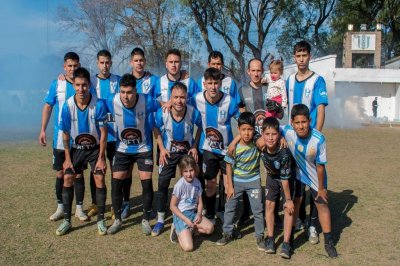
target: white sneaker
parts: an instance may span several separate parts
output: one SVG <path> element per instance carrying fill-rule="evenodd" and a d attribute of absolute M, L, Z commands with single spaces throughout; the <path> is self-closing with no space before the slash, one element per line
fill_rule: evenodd
<path fill-rule="evenodd" d="M 301 220 L 302 219 L 297 218 L 295 226 L 295 231 L 300 231 L 304 230 L 304 226 Z"/>
<path fill-rule="evenodd" d="M 319 237 L 315 227 L 314 226 L 310 226 L 308 229 L 309 242 L 314 245 L 319 243 Z"/>
<path fill-rule="evenodd" d="M 88 220 L 88 217 L 82 209 L 78 208 L 77 208 L 75 212 L 75 217 L 77 217 L 80 221 L 84 221 Z"/>
<path fill-rule="evenodd" d="M 64 213 L 63 208 L 57 208 L 57 210 L 48 218 L 52 221 L 56 221 L 61 219 L 64 218 Z"/>

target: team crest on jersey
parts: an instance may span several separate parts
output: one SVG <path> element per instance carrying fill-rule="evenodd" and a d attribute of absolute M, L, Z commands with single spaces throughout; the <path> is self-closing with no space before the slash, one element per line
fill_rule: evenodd
<path fill-rule="evenodd" d="M 171 141 L 171 145 L 170 150 L 172 153 L 187 153 L 189 151 L 190 147 L 190 145 L 188 141 Z"/>
<path fill-rule="evenodd" d="M 121 133 L 121 138 L 122 142 L 129 146 L 130 145 L 137 145 L 141 143 L 142 141 L 142 136 L 141 131 L 135 128 L 125 128 Z"/>
<path fill-rule="evenodd" d="M 96 146 L 96 141 L 95 137 L 89 134 L 79 134 L 75 139 L 75 144 L 77 149 L 90 149 Z"/>
<path fill-rule="evenodd" d="M 221 87 L 220 90 L 221 91 L 226 94 L 229 94 L 230 88 L 228 87 Z"/>
<path fill-rule="evenodd" d="M 308 97 L 310 96 L 311 90 L 308 88 L 306 88 L 305 92 L 305 96 Z"/>
<path fill-rule="evenodd" d="M 260 134 L 262 134 L 262 128 L 263 122 L 266 117 L 265 111 L 261 109 L 257 110 L 254 113 L 256 124 L 256 131 Z"/>
<path fill-rule="evenodd" d="M 222 119 L 227 117 L 227 112 L 225 110 L 221 110 L 219 113 L 220 118 L 222 118 Z"/>
<path fill-rule="evenodd" d="M 279 161 L 274 161 L 274 165 L 276 169 L 279 169 L 280 168 L 280 164 Z"/>
<path fill-rule="evenodd" d="M 303 145 L 299 145 L 298 144 L 297 149 L 299 152 L 303 152 L 304 148 Z"/>
<path fill-rule="evenodd" d="M 144 112 L 143 111 L 139 111 L 137 114 L 138 119 L 143 120 L 144 116 Z"/>
<path fill-rule="evenodd" d="M 212 127 L 208 127 L 207 129 L 206 127 L 206 138 L 210 147 L 213 149 L 217 149 L 222 150 L 224 149 L 223 138 L 222 134 L 216 129 Z"/>

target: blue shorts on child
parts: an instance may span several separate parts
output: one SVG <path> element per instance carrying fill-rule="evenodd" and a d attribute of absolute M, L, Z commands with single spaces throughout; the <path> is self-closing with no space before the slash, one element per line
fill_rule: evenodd
<path fill-rule="evenodd" d="M 176 232 L 179 233 L 186 229 L 189 229 L 189 227 L 184 221 L 174 214 L 173 217 L 173 222 Z M 191 209 L 193 210 L 187 210 L 182 212 L 183 214 L 184 215 L 193 222 L 197 214 L 195 209 Z"/>

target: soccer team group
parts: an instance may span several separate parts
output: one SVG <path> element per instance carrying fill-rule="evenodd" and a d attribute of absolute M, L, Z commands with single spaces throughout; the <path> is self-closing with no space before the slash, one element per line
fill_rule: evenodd
<path fill-rule="evenodd" d="M 159 78 L 147 71 L 144 51 L 139 48 L 132 49 L 130 64 L 133 71 L 121 77 L 110 73 L 112 62 L 111 54 L 104 49 L 97 54 L 98 75 L 93 76 L 79 64 L 79 56 L 72 51 L 64 55 L 64 72 L 51 85 L 45 99 L 39 143 L 43 146 L 47 145 L 46 129 L 52 113 L 54 117 L 53 156 L 53 168 L 56 172 L 55 188 L 58 205 L 56 212 L 49 217 L 53 221 L 64 219 L 56 231 L 57 236 L 70 232 L 73 197 L 76 202 L 75 216 L 82 222 L 97 214 L 98 235 L 117 234 L 130 211 L 130 191 L 132 183 L 132 169 L 136 163 L 142 187 L 143 216 L 141 225 L 144 235 L 158 236 L 164 231 L 165 215 L 169 208 L 173 215 L 170 236 L 171 242 L 178 242 L 184 251 L 193 251 L 193 237 L 199 234 L 213 234 L 216 218 L 221 220 L 223 234 L 216 244 L 222 246 L 241 237 L 240 231 L 241 225 L 248 223 L 251 211 L 253 215 L 256 244 L 258 249 L 270 254 L 276 253 L 274 232 L 277 227 L 283 227 L 283 241 L 279 253 L 281 257 L 289 259 L 293 252 L 294 231 L 307 229 L 311 244 L 320 242 L 316 226 L 319 221 L 324 237 L 325 249 L 329 257 L 337 256 L 331 233 L 331 219 L 328 204 L 326 165 L 326 145 L 322 130 L 325 118 L 325 107 L 328 103 L 326 86 L 323 78 L 309 69 L 311 46 L 302 40 L 294 46 L 294 59 L 298 69 L 286 81 L 282 80 L 283 64 L 282 60 L 273 60 L 269 65 L 269 71 L 265 73 L 261 59 L 253 58 L 248 62 L 247 71 L 250 82 L 239 89 L 231 77 L 221 73 L 224 63 L 223 55 L 217 51 L 209 53 L 207 69 L 197 83 L 190 77 L 190 73 L 181 69 L 181 52 L 176 49 L 169 50 L 165 57 L 166 74 Z M 107 228 L 105 212 L 107 190 L 105 179 L 107 167 L 108 159 L 111 176 L 111 193 L 113 216 L 113 224 Z M 90 166 L 90 184 L 92 203 L 86 214 L 82 208 L 85 189 L 83 173 Z M 153 193 L 153 136 L 157 143 L 156 162 L 159 166 L 157 192 Z M 179 167 L 181 177 L 174 186 L 169 206 L 167 206 L 170 182 Z M 268 176 L 263 193 L 261 181 L 260 163 L 262 159 Z M 306 224 L 305 201 L 305 192 L 310 193 L 310 216 Z M 289 125 L 281 126 L 279 120 L 286 112 L 289 116 Z M 237 120 L 238 134 L 234 137 L 231 124 L 232 119 Z M 279 217 L 280 200 L 283 204 L 283 223 Z M 157 221 L 152 228 L 150 223 L 153 218 Z M 152 210 L 154 197 L 156 212 Z M 243 207 L 239 207 L 241 199 Z"/>

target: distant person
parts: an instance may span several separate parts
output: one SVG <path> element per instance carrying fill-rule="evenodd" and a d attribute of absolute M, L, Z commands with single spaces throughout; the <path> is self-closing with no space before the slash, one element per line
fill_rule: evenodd
<path fill-rule="evenodd" d="M 197 164 L 194 158 L 189 155 L 184 155 L 179 162 L 180 171 L 182 176 L 175 185 L 173 190 L 170 204 L 170 208 L 173 214 L 173 224 L 171 227 L 170 241 L 174 243 L 178 242 L 183 250 L 189 252 L 193 250 L 193 237 L 196 233 L 200 233 L 208 235 L 212 234 L 214 230 L 214 225 L 207 218 L 202 216 L 203 207 L 202 196 L 202 188 L 200 182 L 196 177 L 199 172 Z"/>
<path fill-rule="evenodd" d="M 54 108 L 53 143 L 53 168 L 56 172 L 55 190 L 57 201 L 57 210 L 48 218 L 52 221 L 56 221 L 64 218 L 64 211 L 62 195 L 64 174 L 63 169 L 63 165 L 65 158 L 64 147 L 62 137 L 62 132 L 59 127 L 62 108 L 66 100 L 74 95 L 75 91 L 73 85 L 73 73 L 80 65 L 78 53 L 69 52 L 64 55 L 64 73 L 62 74 L 63 80 L 57 79 L 53 81 L 47 93 L 42 112 L 42 116 L 41 129 L 39 137 L 39 143 L 43 146 L 47 145 L 46 129 Z M 88 218 L 83 209 L 83 205 L 85 186 L 83 176 L 78 175 L 75 181 L 76 205 L 75 216 L 82 221 L 86 221 Z"/>
<path fill-rule="evenodd" d="M 378 105 L 377 97 L 376 96 L 372 103 L 373 116 L 376 118 L 377 117 L 377 113 Z"/>

